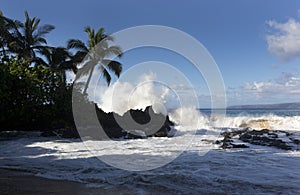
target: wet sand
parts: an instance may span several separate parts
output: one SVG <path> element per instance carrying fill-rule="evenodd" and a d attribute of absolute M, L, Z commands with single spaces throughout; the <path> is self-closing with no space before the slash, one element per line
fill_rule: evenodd
<path fill-rule="evenodd" d="M 107 189 L 103 188 L 95 188 L 89 187 L 82 183 L 70 181 L 49 179 L 35 176 L 29 173 L 24 172 L 16 170 L 4 169 L 0 169 L 0 194 L 137 194 L 131 191 L 125 187 L 111 188 Z"/>

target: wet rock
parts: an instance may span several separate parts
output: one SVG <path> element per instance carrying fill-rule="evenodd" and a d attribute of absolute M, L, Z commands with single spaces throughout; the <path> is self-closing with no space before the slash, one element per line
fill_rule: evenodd
<path fill-rule="evenodd" d="M 80 133 L 84 136 L 88 136 L 92 139 L 107 139 L 107 137 L 111 139 L 117 139 L 121 138 L 130 139 L 137 139 L 149 137 L 167 137 L 171 130 L 170 126 L 174 126 L 174 123 L 170 121 L 168 116 L 162 114 L 158 114 L 154 112 L 151 106 L 149 106 L 144 110 L 134 110 L 132 109 L 128 111 L 122 116 L 112 112 L 106 113 L 99 108 L 95 104 L 96 112 L 97 116 L 102 129 L 106 135 L 103 134 L 99 128 L 99 125 L 93 125 L 81 128 L 85 131 Z M 75 127 L 74 128 L 56 129 L 57 130 L 50 129 L 42 132 L 42 136 L 46 137 L 55 136 L 65 138 L 80 138 L 79 134 Z M 123 124 L 119 125 L 120 120 Z M 85 123 L 89 124 L 88 122 Z"/>
<path fill-rule="evenodd" d="M 277 131 L 271 131 L 269 130 L 264 129 L 259 131 L 254 130 L 252 131 L 248 131 L 242 134 L 241 134 L 239 139 L 245 142 L 256 145 L 268 146 L 272 146 L 277 148 L 287 150 L 291 150 L 292 148 L 292 147 L 288 145 L 283 141 L 281 139 L 277 139 L 278 137 L 278 136 L 275 132 Z"/>
<path fill-rule="evenodd" d="M 218 143 L 216 144 L 220 144 L 220 142 L 218 139 L 217 141 L 213 140 L 205 139 L 201 139 L 201 141 L 211 144 Z"/>
<path fill-rule="evenodd" d="M 223 149 L 238 148 L 248 148 L 248 146 L 244 144 L 234 144 L 232 138 L 244 132 L 245 132 L 245 130 L 241 130 L 239 131 L 227 132 L 223 132 L 221 135 L 224 137 L 223 140 L 220 140 L 216 141 L 216 144 L 221 144 L 221 146 L 219 146 Z"/>
<path fill-rule="evenodd" d="M 265 129 L 259 130 L 244 129 L 242 130 L 238 130 L 230 132 L 223 132 L 221 135 L 224 137 L 223 140 L 219 140 L 215 143 L 222 145 L 219 147 L 224 149 L 231 148 L 238 148 L 249 147 L 243 144 L 234 144 L 233 139 L 238 139 L 244 142 L 249 143 L 255 145 L 267 146 L 274 147 L 285 150 L 290 150 L 294 148 L 291 144 L 299 145 L 300 144 L 300 140 L 295 139 L 293 138 L 289 138 L 292 142 L 288 143 L 281 139 L 279 135 L 283 136 L 281 135 L 289 136 L 293 134 L 284 131 L 272 130 Z"/>
<path fill-rule="evenodd" d="M 41 136 L 46 137 L 52 137 L 57 136 L 57 133 L 53 130 L 44 130 L 41 134 Z"/>
<path fill-rule="evenodd" d="M 299 145 L 300 145 L 300 140 L 294 138 L 290 138 L 290 139 L 294 144 Z"/>
<path fill-rule="evenodd" d="M 80 138 L 80 136 L 78 132 L 74 126 L 74 128 L 70 127 L 68 128 L 63 128 L 52 130 L 46 130 L 41 133 L 41 136 L 46 137 L 52 137 L 69 138 Z"/>
<path fill-rule="evenodd" d="M 75 129 L 77 128 L 67 128 L 60 132 L 61 134 L 60 136 L 63 138 L 80 138 L 80 136 L 77 130 Z"/>
<path fill-rule="evenodd" d="M 117 114 L 112 112 L 108 113 L 103 112 L 101 109 L 96 106 L 96 112 L 100 123 L 107 136 L 112 139 L 117 138 L 124 138 L 133 139 L 149 137 L 168 137 L 172 125 L 173 127 L 174 123 L 170 121 L 168 116 L 162 114 L 158 114 L 153 111 L 152 106 L 148 106 L 145 110 L 134 110 L 132 109 L 128 111 L 121 116 Z"/>

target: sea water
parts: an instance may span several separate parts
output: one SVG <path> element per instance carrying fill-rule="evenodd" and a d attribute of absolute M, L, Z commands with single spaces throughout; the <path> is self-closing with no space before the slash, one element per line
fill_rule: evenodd
<path fill-rule="evenodd" d="M 45 138 L 35 134 L 28 136 L 21 135 L 13 139 L 0 141 L 0 168 L 18 169 L 27 171 L 42 177 L 78 181 L 87 184 L 92 187 L 100 186 L 109 189 L 124 186 L 135 191 L 139 194 L 156 193 L 162 192 L 167 193 L 192 194 L 207 193 L 239 193 L 250 194 L 273 193 L 296 194 L 300 193 L 300 150 L 294 150 L 287 151 L 265 146 L 255 146 L 251 144 L 249 148 L 221 150 L 218 145 L 206 140 L 220 139 L 215 133 L 211 134 L 201 132 L 215 132 L 232 131 L 245 128 L 282 130 L 294 133 L 299 137 L 300 127 L 300 110 L 227 110 L 227 116 L 210 116 L 211 110 L 201 110 L 196 113 L 192 111 L 193 117 L 185 114 L 193 124 L 195 117 L 200 117 L 202 122 L 191 125 L 184 124 L 176 126 L 178 133 L 174 137 L 166 138 L 154 138 L 130 140 L 121 140 L 112 145 L 107 141 L 88 140 L 91 144 L 97 146 L 91 152 L 80 139 L 63 139 L 55 137 Z M 95 156 L 122 158 L 122 163 L 134 163 L 135 159 L 143 157 L 146 161 L 149 156 L 155 156 L 163 159 L 175 153 L 179 146 L 165 145 L 171 140 L 175 140 L 177 144 L 191 134 L 193 138 L 184 149 L 175 159 L 162 166 L 151 170 L 139 171 L 131 171 L 120 169 L 105 163 Z M 191 128 L 195 128 L 194 135 Z"/>

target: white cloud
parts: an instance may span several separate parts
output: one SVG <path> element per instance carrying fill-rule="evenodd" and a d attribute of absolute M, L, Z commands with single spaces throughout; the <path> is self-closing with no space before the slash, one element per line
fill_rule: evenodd
<path fill-rule="evenodd" d="M 290 73 L 286 73 L 284 72 L 277 78 L 270 81 L 264 82 L 258 82 L 246 83 L 244 87 L 242 88 L 247 92 L 249 92 L 258 95 L 262 97 L 275 96 L 283 96 L 296 95 L 300 95 L 300 77 L 298 77 Z"/>
<path fill-rule="evenodd" d="M 300 57 L 300 22 L 296 21 L 296 20 L 291 18 L 285 23 L 281 23 L 274 21 L 268 21 L 267 24 L 274 30 L 276 30 L 271 34 L 267 35 L 266 38 L 268 45 L 268 49 L 271 53 L 276 55 L 279 58 L 283 60 L 289 60 L 296 57 Z"/>

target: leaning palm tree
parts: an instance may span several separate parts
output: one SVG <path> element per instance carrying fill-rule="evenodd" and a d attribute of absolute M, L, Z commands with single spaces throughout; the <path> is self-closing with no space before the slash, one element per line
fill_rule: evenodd
<path fill-rule="evenodd" d="M 111 76 L 109 71 L 112 71 L 118 78 L 122 70 L 122 64 L 114 60 L 110 60 L 106 58 L 112 55 L 120 57 L 122 54 L 121 48 L 118 46 L 113 46 L 109 45 L 109 41 L 113 41 L 112 37 L 104 33 L 104 28 L 101 28 L 95 33 L 94 29 L 86 26 L 85 31 L 88 36 L 88 43 L 87 45 L 80 40 L 76 39 L 72 39 L 68 41 L 67 46 L 68 49 L 76 49 L 77 51 L 73 57 L 73 62 L 79 64 L 84 63 L 81 68 L 80 75 L 77 75 L 77 79 L 83 76 L 88 75 L 87 81 L 83 91 L 84 94 L 86 94 L 95 67 L 98 66 L 101 72 L 106 80 L 107 84 L 109 85 L 111 81 Z"/>
<path fill-rule="evenodd" d="M 47 43 L 46 39 L 43 37 L 55 28 L 53 25 L 48 25 L 48 24 L 41 26 L 39 26 L 40 22 L 40 19 L 36 18 L 37 17 L 30 18 L 27 11 L 25 11 L 25 22 L 15 29 L 14 36 L 14 38 L 8 45 L 10 52 L 13 53 L 17 54 L 21 57 L 32 62 L 34 62 L 40 58 L 36 55 L 37 52 L 41 52 L 41 51 L 45 46 Z"/>

